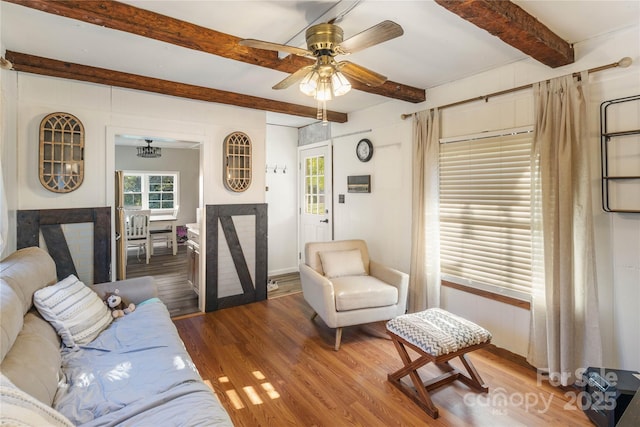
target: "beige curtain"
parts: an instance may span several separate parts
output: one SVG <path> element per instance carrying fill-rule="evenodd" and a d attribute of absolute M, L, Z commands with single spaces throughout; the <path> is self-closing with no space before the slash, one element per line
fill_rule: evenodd
<path fill-rule="evenodd" d="M 595 259 L 589 161 L 590 142 L 587 138 L 587 73 L 583 73 L 579 82 L 570 75 L 533 85 L 535 122 L 532 163 L 532 204 L 534 241 L 541 243 L 533 250 L 533 268 L 534 272 L 529 353 L 527 359 L 533 366 L 548 370 L 553 379 L 565 385 L 573 384 L 577 369 L 601 365 L 601 343 L 596 286 Z"/>
<path fill-rule="evenodd" d="M 2 164 L 0 162 L 0 254 L 1 255 L 7 245 L 9 232 L 8 219 L 9 213 L 4 184 L 2 168 Z M 3 257 L 0 256 L 0 260 Z"/>
<path fill-rule="evenodd" d="M 439 116 L 437 108 L 429 111 L 422 111 L 414 115 L 413 128 L 412 227 L 412 237 L 409 294 L 409 312 L 419 311 L 432 307 L 439 307 L 440 303 L 439 206 L 439 168 Z"/>

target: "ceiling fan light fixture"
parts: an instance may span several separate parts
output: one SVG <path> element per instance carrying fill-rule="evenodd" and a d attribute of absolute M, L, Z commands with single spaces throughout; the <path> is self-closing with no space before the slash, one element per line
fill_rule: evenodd
<path fill-rule="evenodd" d="M 151 147 L 152 139 L 144 139 L 148 146 L 137 146 L 137 156 L 144 158 L 157 158 L 161 157 L 161 147 Z"/>
<path fill-rule="evenodd" d="M 319 79 L 320 81 L 320 76 L 317 70 L 313 69 L 307 74 L 305 76 L 300 83 L 299 86 L 301 92 L 308 96 L 315 96 L 318 85 Z"/>
<path fill-rule="evenodd" d="M 370 87 L 377 87 L 382 85 L 387 81 L 386 77 L 371 70 L 348 61 L 337 62 L 334 58 L 338 55 L 348 55 L 401 36 L 404 32 L 401 26 L 393 21 L 385 20 L 345 40 L 342 28 L 334 24 L 341 19 L 343 14 L 328 22 L 310 26 L 305 33 L 307 45 L 307 49 L 253 39 L 239 40 L 240 45 L 260 49 L 283 52 L 304 57 L 317 59 L 315 65 L 308 65 L 300 68 L 275 85 L 273 89 L 286 89 L 298 81 L 300 91 L 308 96 L 313 96 L 317 101 L 318 109 L 317 117 L 327 124 L 326 102 L 349 92 L 352 87 L 350 82 L 340 70 L 345 70 L 346 75 Z"/>
<path fill-rule="evenodd" d="M 323 78 L 318 82 L 318 87 L 315 94 L 315 99 L 319 101 L 329 101 L 333 99 L 333 93 L 331 80 L 328 78 Z"/>
<path fill-rule="evenodd" d="M 339 71 L 335 71 L 331 76 L 331 80 L 332 90 L 334 96 L 339 96 L 343 95 L 347 93 L 351 90 L 351 85 L 347 78 Z"/>

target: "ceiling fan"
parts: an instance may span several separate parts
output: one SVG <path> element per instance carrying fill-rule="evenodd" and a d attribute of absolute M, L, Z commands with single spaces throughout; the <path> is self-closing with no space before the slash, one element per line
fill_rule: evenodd
<path fill-rule="evenodd" d="M 345 75 L 373 87 L 383 85 L 388 78 L 378 73 L 349 61 L 336 61 L 335 56 L 340 55 L 348 55 L 403 35 L 403 30 L 400 25 L 392 21 L 386 20 L 343 41 L 343 29 L 331 22 L 310 26 L 306 32 L 306 40 L 308 49 L 253 39 L 245 39 L 238 42 L 243 46 L 274 51 L 279 51 L 316 59 L 316 63 L 301 68 L 273 86 L 273 89 L 285 89 L 300 81 L 300 90 L 307 95 L 312 96 L 320 102 L 318 109 L 318 118 L 326 122 L 326 101 L 331 100 L 333 96 L 339 96 L 346 93 L 352 88 Z"/>

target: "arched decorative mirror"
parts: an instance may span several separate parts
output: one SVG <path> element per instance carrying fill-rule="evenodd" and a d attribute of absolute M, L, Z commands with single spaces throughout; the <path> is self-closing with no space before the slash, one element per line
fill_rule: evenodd
<path fill-rule="evenodd" d="M 226 188 L 235 192 L 243 192 L 249 188 L 252 179 L 251 142 L 248 136 L 241 132 L 233 132 L 224 139 L 224 176 L 223 181 Z"/>
<path fill-rule="evenodd" d="M 84 142 L 85 134 L 84 127 L 78 118 L 70 114 L 58 112 L 47 115 L 41 122 L 40 127 L 39 166 L 39 178 L 41 183 L 47 190 L 58 193 L 66 193 L 75 190 L 82 184 L 84 176 Z"/>

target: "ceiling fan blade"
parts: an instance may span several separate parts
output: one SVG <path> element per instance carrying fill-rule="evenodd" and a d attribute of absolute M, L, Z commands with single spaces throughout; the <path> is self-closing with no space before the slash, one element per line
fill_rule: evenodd
<path fill-rule="evenodd" d="M 301 56 L 314 57 L 312 53 L 308 50 L 291 46 L 285 45 L 264 41 L 253 39 L 244 39 L 239 41 L 239 45 L 255 48 L 266 50 L 275 51 L 285 52 L 296 55 Z"/>
<path fill-rule="evenodd" d="M 347 54 L 356 52 L 372 46 L 392 39 L 403 35 L 404 31 L 400 25 L 392 21 L 386 20 L 355 35 L 342 42 L 339 46 L 336 47 L 336 51 L 341 54 Z"/>
<path fill-rule="evenodd" d="M 312 69 L 314 68 L 314 64 L 310 66 L 306 66 L 301 68 L 284 79 L 272 87 L 272 89 L 285 89 L 289 87 L 299 81 L 303 79 L 306 74 Z"/>
<path fill-rule="evenodd" d="M 387 77 L 368 69 L 364 67 L 348 61 L 340 61 L 338 65 L 339 70 L 346 75 L 355 79 L 369 86 L 375 87 L 380 86 L 386 82 Z"/>

